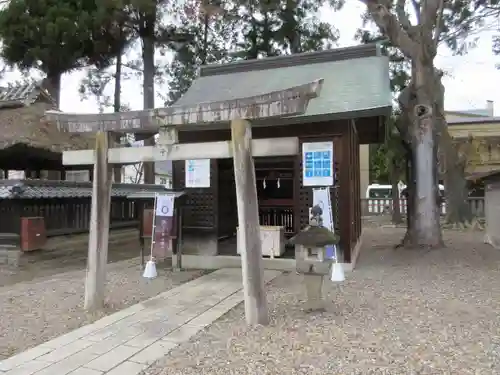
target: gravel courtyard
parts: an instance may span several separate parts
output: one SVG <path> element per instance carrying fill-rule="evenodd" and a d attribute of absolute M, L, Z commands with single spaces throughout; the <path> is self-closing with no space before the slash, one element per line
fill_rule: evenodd
<path fill-rule="evenodd" d="M 247 328 L 244 321 L 242 304 L 186 344 L 180 346 L 146 372 L 147 375 L 258 374 L 343 374 L 455 374 L 500 374 L 500 297 L 500 252 L 482 243 L 482 233 L 445 232 L 447 249 L 431 251 L 413 251 L 391 248 L 402 236 L 404 230 L 391 228 L 366 228 L 364 246 L 356 271 L 347 275 L 348 280 L 340 286 L 327 283 L 328 312 L 309 315 L 302 310 L 305 297 L 300 276 L 292 273 L 277 278 L 268 288 L 268 298 L 272 321 L 269 327 Z"/>
<path fill-rule="evenodd" d="M 85 269 L 67 272 L 45 277 L 40 277 L 28 282 L 21 282 L 0 287 L 0 360 L 94 321 L 103 316 L 154 296 L 190 280 L 202 275 L 203 271 L 169 272 L 159 268 L 159 278 L 149 281 L 142 278 L 139 259 L 134 258 L 127 260 L 119 261 L 108 265 L 107 302 L 105 311 L 95 315 L 89 315 L 84 312 L 83 305 Z"/>

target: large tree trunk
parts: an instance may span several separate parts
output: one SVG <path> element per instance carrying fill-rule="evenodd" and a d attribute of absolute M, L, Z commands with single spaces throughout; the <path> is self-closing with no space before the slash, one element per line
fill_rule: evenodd
<path fill-rule="evenodd" d="M 46 78 L 43 82 L 43 88 L 45 88 L 51 96 L 54 101 L 55 101 L 57 109 L 59 109 L 60 105 L 61 78 L 60 72 L 51 72 L 49 71 Z"/>
<path fill-rule="evenodd" d="M 150 109 L 155 107 L 155 96 L 154 85 L 155 65 L 154 60 L 155 44 L 154 35 L 142 37 L 142 54 L 144 71 L 143 72 L 143 89 L 144 93 L 143 97 L 144 101 L 143 104 L 145 109 Z M 148 162 L 144 164 L 144 183 L 154 184 L 155 182 L 154 162 Z M 154 135 L 144 139 L 144 146 L 155 146 Z"/>
<path fill-rule="evenodd" d="M 413 159 L 415 163 L 416 178 L 415 195 L 415 242 L 413 246 L 435 248 L 443 246 L 436 195 L 437 191 L 436 171 L 435 167 L 437 162 L 436 155 L 435 133 L 436 119 L 434 112 L 434 69 L 431 61 L 420 56 L 412 64 L 412 74 L 417 102 L 413 109 L 413 118 L 411 130 Z"/>

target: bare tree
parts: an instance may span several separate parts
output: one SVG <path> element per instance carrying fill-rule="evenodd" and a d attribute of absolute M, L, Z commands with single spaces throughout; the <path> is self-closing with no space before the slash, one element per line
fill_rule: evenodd
<path fill-rule="evenodd" d="M 417 56 L 417 50 L 411 46 L 417 43 L 427 43 L 426 48 L 431 48 L 431 53 L 427 54 L 425 63 L 429 64 L 434 57 L 438 44 L 446 44 L 455 54 L 464 54 L 475 45 L 480 31 L 492 29 L 492 25 L 497 25 L 499 11 L 498 0 L 493 1 L 475 0 L 468 1 L 456 0 L 426 2 L 419 0 L 392 0 L 388 1 L 363 1 L 367 6 L 368 12 L 363 19 L 375 21 L 383 35 L 375 38 L 396 47 L 399 53 L 404 52 L 401 57 L 411 62 L 422 61 L 413 58 Z M 444 113 L 444 88 L 441 82 L 442 73 L 434 68 L 435 89 L 431 90 L 435 95 L 433 112 L 437 122 L 434 128 L 437 139 L 438 157 L 438 174 L 444 181 L 446 190 L 447 208 L 446 223 L 458 227 L 470 226 L 475 227 L 476 222 L 473 218 L 468 201 L 468 188 L 465 178 L 465 168 L 467 164 L 467 155 L 458 149 L 448 134 Z M 404 142 L 411 142 L 410 126 L 413 110 L 416 103 L 415 78 L 413 83 L 399 99 L 402 109 L 407 112 L 397 124 Z M 365 41 L 375 39 L 368 30 L 360 30 L 358 38 Z M 389 54 L 392 65 L 396 65 L 393 54 Z M 377 10 L 379 6 L 384 7 L 386 14 L 384 19 L 382 14 L 383 9 Z M 404 239 L 411 239 L 410 229 Z M 413 185 L 415 181 L 409 181 L 409 185 Z M 411 193 L 412 202 L 414 197 Z"/>
<path fill-rule="evenodd" d="M 412 80 L 409 88 L 400 99 L 403 111 L 409 125 L 407 133 L 412 149 L 412 156 L 416 177 L 414 192 L 414 219 L 409 230 L 408 242 L 413 246 L 438 247 L 443 245 L 439 219 L 437 181 L 437 149 L 435 140 L 439 132 L 448 132 L 440 119 L 444 93 L 441 83 L 441 77 L 434 64 L 441 31 L 444 0 L 411 1 L 399 0 L 395 2 L 388 0 L 361 0 L 366 4 L 368 12 L 380 30 L 411 62 L 412 70 L 411 74 Z M 408 10 L 411 5 L 417 22 L 411 23 Z"/>

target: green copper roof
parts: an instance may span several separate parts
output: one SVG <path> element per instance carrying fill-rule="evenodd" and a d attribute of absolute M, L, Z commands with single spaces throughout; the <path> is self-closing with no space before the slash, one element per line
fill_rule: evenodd
<path fill-rule="evenodd" d="M 303 115 L 285 119 L 272 119 L 273 123 L 284 122 L 323 121 L 321 120 L 373 116 L 388 115 L 392 106 L 392 97 L 390 89 L 389 66 L 388 58 L 382 55 L 378 45 L 373 44 L 325 51 L 237 62 L 223 65 L 209 65 L 202 68 L 200 75 L 185 94 L 174 104 L 183 105 L 195 105 L 201 102 L 227 100 L 263 94 L 307 83 L 319 79 L 325 79 L 320 96 L 310 101 L 307 112 Z"/>

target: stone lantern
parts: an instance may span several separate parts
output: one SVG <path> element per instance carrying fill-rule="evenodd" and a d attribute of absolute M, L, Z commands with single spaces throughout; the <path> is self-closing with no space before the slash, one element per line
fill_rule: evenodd
<path fill-rule="evenodd" d="M 311 215 L 309 225 L 288 241 L 295 246 L 295 250 L 296 266 L 297 272 L 303 274 L 307 292 L 308 304 L 307 310 L 323 310 L 322 286 L 325 276 L 330 274 L 332 260 L 326 256 L 326 246 L 331 245 L 337 245 L 339 240 L 338 236 L 328 229 L 322 226 L 322 209 L 318 206 L 314 206 L 311 210 Z"/>

